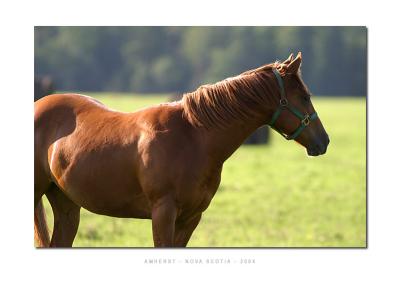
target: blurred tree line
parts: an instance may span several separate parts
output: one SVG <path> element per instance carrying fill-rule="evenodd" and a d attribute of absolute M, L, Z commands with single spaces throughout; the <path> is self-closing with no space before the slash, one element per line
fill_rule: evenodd
<path fill-rule="evenodd" d="M 292 52 L 303 51 L 303 78 L 313 92 L 320 95 L 342 95 L 365 96 L 367 91 L 367 31 L 365 27 L 35 27 L 35 76 L 48 75 L 53 77 L 58 90 L 91 91 L 121 91 L 147 93 L 168 92 L 185 92 L 190 91 L 202 84 L 211 83 L 276 60 L 284 60 Z"/>

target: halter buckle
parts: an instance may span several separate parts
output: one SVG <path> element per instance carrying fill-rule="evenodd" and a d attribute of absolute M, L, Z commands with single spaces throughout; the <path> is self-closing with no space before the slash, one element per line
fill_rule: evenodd
<path fill-rule="evenodd" d="M 310 117 L 307 113 L 301 122 L 304 126 L 308 126 L 310 122 Z"/>
<path fill-rule="evenodd" d="M 281 98 L 283 99 L 279 99 L 281 100 L 279 101 L 281 106 L 287 106 L 288 104 L 288 102 L 286 98 Z"/>

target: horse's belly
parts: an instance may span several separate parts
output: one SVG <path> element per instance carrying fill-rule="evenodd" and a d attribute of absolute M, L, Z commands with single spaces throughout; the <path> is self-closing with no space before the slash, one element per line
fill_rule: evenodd
<path fill-rule="evenodd" d="M 122 201 L 118 200 L 108 204 L 109 200 L 100 201 L 102 200 L 91 201 L 91 203 L 86 203 L 84 201 L 82 207 L 94 213 L 104 215 L 115 217 L 128 218 L 138 218 L 147 219 L 151 218 L 151 213 L 148 204 L 147 199 L 144 195 L 132 196 L 129 201 Z"/>
<path fill-rule="evenodd" d="M 149 203 L 133 173 L 124 173 L 121 171 L 117 174 L 113 173 L 92 171 L 91 174 L 76 170 L 77 171 L 69 171 L 62 179 L 59 184 L 67 196 L 78 205 L 92 212 L 99 214 L 118 217 L 149 218 L 151 215 Z"/>
<path fill-rule="evenodd" d="M 89 211 L 98 214 L 116 217 L 133 218 L 150 218 L 151 214 L 150 207 L 147 198 L 144 194 L 131 190 L 123 191 L 114 191 L 110 189 L 106 191 L 104 188 L 91 188 L 90 190 L 82 188 L 69 187 L 69 188 L 63 190 L 67 196 L 71 198 L 75 203 Z"/>

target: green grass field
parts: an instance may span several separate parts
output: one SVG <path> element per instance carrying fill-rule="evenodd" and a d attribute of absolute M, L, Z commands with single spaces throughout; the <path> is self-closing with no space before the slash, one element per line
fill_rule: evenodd
<path fill-rule="evenodd" d="M 366 98 L 313 98 L 314 105 L 330 137 L 331 142 L 326 155 L 318 157 L 308 157 L 304 149 L 294 142 L 284 140 L 279 134 L 273 133 L 270 144 L 266 146 L 241 146 L 224 165 L 221 185 L 209 207 L 204 214 L 188 245 L 192 247 L 355 247 L 366 247 Z M 80 227 L 74 243 L 74 247 L 152 247 L 151 220 L 146 220 L 113 218 L 97 215 L 82 209 Z M 112 108 L 123 111 L 131 111 L 166 100 L 168 96 L 135 97 L 121 96 L 102 93 L 88 93 Z M 50 207 L 46 201 L 49 226 L 52 222 Z"/>

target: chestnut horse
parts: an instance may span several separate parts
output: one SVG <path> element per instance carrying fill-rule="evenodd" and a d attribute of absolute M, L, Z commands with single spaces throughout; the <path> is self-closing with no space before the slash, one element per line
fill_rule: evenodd
<path fill-rule="evenodd" d="M 308 155 L 316 156 L 326 152 L 329 139 L 310 101 L 310 93 L 300 76 L 301 52 L 294 59 L 292 54 L 285 62 L 275 62 L 224 80 L 215 84 L 202 86 L 192 93 L 185 94 L 181 101 L 166 103 L 129 113 L 118 112 L 89 97 L 75 94 L 58 94 L 45 97 L 36 102 L 34 116 L 35 138 L 34 174 L 35 238 L 37 247 L 71 247 L 78 229 L 81 207 L 98 214 L 116 217 L 151 219 L 155 247 L 182 247 L 186 246 L 202 215 L 209 205 L 219 186 L 223 164 L 251 133 L 262 125 L 269 124 L 287 139 L 293 139 L 306 148 Z M 54 214 L 54 229 L 50 241 L 42 201 L 43 194 L 47 196 Z"/>

